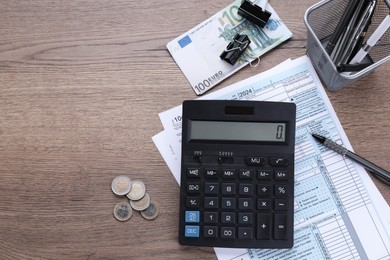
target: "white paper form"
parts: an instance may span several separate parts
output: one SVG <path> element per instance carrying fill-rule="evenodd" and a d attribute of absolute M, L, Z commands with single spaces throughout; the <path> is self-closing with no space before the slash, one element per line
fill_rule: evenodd
<path fill-rule="evenodd" d="M 176 172 L 180 173 L 180 162 L 176 156 L 172 146 L 169 142 L 169 139 L 167 135 L 167 131 L 162 131 L 152 137 L 153 142 L 159 144 L 159 150 L 164 160 L 167 164 L 168 167 L 172 173 Z M 180 174 L 174 174 L 176 180 L 180 185 Z"/>
<path fill-rule="evenodd" d="M 295 197 L 294 230 L 294 247 L 290 249 L 249 249 L 245 250 L 214 248 L 219 259 L 390 259 L 390 211 L 389 207 L 363 168 L 319 144 L 311 137 L 310 133 L 317 133 L 327 136 L 351 150 L 351 146 L 323 88 L 308 58 L 304 56 L 296 60 L 287 68 L 265 78 L 261 74 L 220 90 L 204 97 L 208 99 L 224 99 L 259 100 L 295 102 L 297 106 L 297 115 L 295 161 Z M 180 142 L 180 123 L 176 124 L 176 130 L 167 130 L 172 125 L 172 121 L 163 123 L 167 132 L 176 133 L 176 137 L 170 139 L 169 143 Z M 159 118 L 172 119 L 182 115 L 179 107 L 169 111 L 170 116 L 161 114 Z M 172 174 L 180 175 L 180 171 Z"/>

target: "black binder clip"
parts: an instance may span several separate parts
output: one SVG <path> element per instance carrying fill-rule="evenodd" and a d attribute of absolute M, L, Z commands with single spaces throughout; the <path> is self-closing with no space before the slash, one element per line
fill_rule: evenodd
<path fill-rule="evenodd" d="M 255 4 L 248 0 L 244 0 L 244 1 L 241 5 L 238 10 L 238 14 L 253 23 L 261 27 L 262 28 L 265 26 L 269 19 L 271 15 L 271 13 L 264 8 L 264 10 L 259 6 Z"/>
<path fill-rule="evenodd" d="M 238 59 L 249 45 L 251 42 L 248 37 L 249 36 L 245 35 L 236 34 L 234 37 L 233 41 L 229 43 L 225 50 L 224 50 L 220 56 L 220 58 L 228 62 L 229 64 L 234 65 Z"/>

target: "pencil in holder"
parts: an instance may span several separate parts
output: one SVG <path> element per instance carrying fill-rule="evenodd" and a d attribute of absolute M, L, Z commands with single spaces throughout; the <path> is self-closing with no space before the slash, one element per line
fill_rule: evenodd
<path fill-rule="evenodd" d="M 343 67 L 335 64 L 333 60 L 326 50 L 326 48 L 341 18 L 345 13 L 349 1 L 343 0 L 324 0 L 308 8 L 305 14 L 304 21 L 307 28 L 307 54 L 321 79 L 328 90 L 335 91 L 348 85 L 374 71 L 374 69 L 381 65 L 390 59 L 390 30 L 387 30 L 376 44 L 372 47 L 367 55 L 359 62 L 360 66 L 354 66 L 359 69 L 356 71 L 343 71 Z M 386 3 L 387 0 L 378 0 L 363 42 L 366 42 L 379 26 L 389 15 L 389 8 Z"/>

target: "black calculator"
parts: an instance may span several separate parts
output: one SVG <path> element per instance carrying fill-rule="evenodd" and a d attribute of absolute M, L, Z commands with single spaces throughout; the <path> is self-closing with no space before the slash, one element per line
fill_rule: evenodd
<path fill-rule="evenodd" d="M 210 100 L 183 101 L 181 175 L 179 227 L 179 243 L 183 245 L 242 248 L 291 248 L 293 244 L 294 182 L 294 156 L 296 109 L 295 103 L 254 101 Z"/>

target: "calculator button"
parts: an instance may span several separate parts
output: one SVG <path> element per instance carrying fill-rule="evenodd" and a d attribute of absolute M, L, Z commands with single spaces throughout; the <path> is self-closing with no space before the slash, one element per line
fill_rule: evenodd
<path fill-rule="evenodd" d="M 271 195 L 271 186 L 266 184 L 258 184 L 257 187 L 257 195 L 262 196 L 267 196 Z"/>
<path fill-rule="evenodd" d="M 200 182 L 188 182 L 187 185 L 187 193 L 192 193 L 192 194 L 196 193 L 200 193 Z"/>
<path fill-rule="evenodd" d="M 270 180 L 272 176 L 272 170 L 258 170 L 257 177 L 260 180 Z"/>
<path fill-rule="evenodd" d="M 288 195 L 288 186 L 286 185 L 275 185 L 275 197 L 287 197 Z"/>
<path fill-rule="evenodd" d="M 254 170 L 240 169 L 239 172 L 239 178 L 242 179 L 252 179 L 254 174 Z"/>
<path fill-rule="evenodd" d="M 225 238 L 227 239 L 231 238 L 235 238 L 235 231 L 234 227 L 221 227 L 221 238 Z"/>
<path fill-rule="evenodd" d="M 252 233 L 252 229 L 248 227 L 239 227 L 238 230 L 238 238 L 241 239 L 251 239 L 253 238 Z"/>
<path fill-rule="evenodd" d="M 218 236 L 218 227 L 214 226 L 205 226 L 204 228 L 203 235 L 204 237 L 211 238 L 217 238 Z"/>
<path fill-rule="evenodd" d="M 251 209 L 253 208 L 252 203 L 252 198 L 239 198 L 239 201 L 238 208 L 243 210 L 247 209 Z"/>
<path fill-rule="evenodd" d="M 288 180 L 289 176 L 287 171 L 275 171 L 274 177 L 275 175 L 275 180 Z"/>
<path fill-rule="evenodd" d="M 218 194 L 219 188 L 219 187 L 218 183 L 205 183 L 204 186 L 204 193 L 207 194 Z"/>
<path fill-rule="evenodd" d="M 211 212 L 208 211 L 204 212 L 204 223 L 212 224 L 214 223 L 218 223 L 218 212 Z"/>
<path fill-rule="evenodd" d="M 253 195 L 253 186 L 252 184 L 248 184 L 240 183 L 239 186 L 239 194 L 242 195 Z"/>
<path fill-rule="evenodd" d="M 186 200 L 186 207 L 191 208 L 191 207 L 194 208 L 198 208 L 200 205 L 200 198 L 198 197 L 187 197 Z"/>
<path fill-rule="evenodd" d="M 233 164 L 234 162 L 234 161 L 233 157 L 219 157 L 218 159 L 218 163 L 221 164 Z"/>
<path fill-rule="evenodd" d="M 198 168 L 188 168 L 187 171 L 187 177 L 200 177 L 200 169 Z"/>
<path fill-rule="evenodd" d="M 271 205 L 271 200 L 269 199 L 263 199 L 259 198 L 258 200 L 257 198 L 257 209 L 260 210 L 270 210 L 272 206 Z"/>
<path fill-rule="evenodd" d="M 185 211 L 185 222 L 190 223 L 199 223 L 200 221 L 200 212 L 198 211 Z"/>
<path fill-rule="evenodd" d="M 211 209 L 217 209 L 218 207 L 218 198 L 216 197 L 205 197 L 204 200 L 204 208 Z"/>
<path fill-rule="evenodd" d="M 286 158 L 270 158 L 269 160 L 269 164 L 272 166 L 288 166 L 289 164 L 289 160 Z"/>
<path fill-rule="evenodd" d="M 288 209 L 288 201 L 286 200 L 280 199 L 276 199 L 275 201 L 274 208 L 275 210 L 280 211 L 287 211 Z"/>
<path fill-rule="evenodd" d="M 221 215 L 221 223 L 226 224 L 234 224 L 235 222 L 235 213 L 233 212 L 222 212 Z"/>
<path fill-rule="evenodd" d="M 287 215 L 285 214 L 275 214 L 274 217 L 274 239 L 283 240 L 283 239 L 287 239 Z"/>
<path fill-rule="evenodd" d="M 245 224 L 250 224 L 248 225 L 252 224 L 252 213 L 247 212 L 245 213 L 240 212 L 239 214 L 238 212 L 238 222 L 240 225 Z"/>
<path fill-rule="evenodd" d="M 185 228 L 185 232 L 184 236 L 187 237 L 199 237 L 200 233 L 199 235 L 199 226 L 194 226 L 186 225 Z"/>
<path fill-rule="evenodd" d="M 264 165 L 265 163 L 265 159 L 261 157 L 247 157 L 246 159 L 246 163 L 247 165 L 256 166 Z"/>
<path fill-rule="evenodd" d="M 262 214 L 258 213 L 257 216 L 257 239 L 267 240 L 270 239 L 270 215 L 268 214 Z"/>
<path fill-rule="evenodd" d="M 235 209 L 236 199 L 234 198 L 222 198 L 221 204 L 222 202 L 221 208 L 224 209 Z"/>
<path fill-rule="evenodd" d="M 225 195 L 230 195 L 235 194 L 235 183 L 222 183 L 222 194 Z"/>
<path fill-rule="evenodd" d="M 236 176 L 236 171 L 234 170 L 228 169 L 224 169 L 222 172 L 222 178 L 235 178 Z"/>
<path fill-rule="evenodd" d="M 218 170 L 216 169 L 206 169 L 205 172 L 205 177 L 208 178 L 218 178 Z"/>

